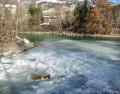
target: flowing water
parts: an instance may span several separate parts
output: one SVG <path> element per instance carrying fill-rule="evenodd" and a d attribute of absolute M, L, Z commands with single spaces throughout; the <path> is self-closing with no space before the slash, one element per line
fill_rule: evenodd
<path fill-rule="evenodd" d="M 18 54 L 1 58 L 0 69 L 0 94 L 116 94 L 120 94 L 120 41 L 118 40 L 104 40 L 81 38 L 77 38 L 57 37 L 49 36 L 43 38 L 43 36 L 39 35 L 40 36 L 36 37 L 35 38 L 33 34 L 31 39 L 30 36 L 28 39 L 39 44 L 39 46 L 28 51 Z M 38 75 L 46 74 L 50 74 L 51 78 L 49 79 L 32 81 L 31 76 L 35 74 Z"/>

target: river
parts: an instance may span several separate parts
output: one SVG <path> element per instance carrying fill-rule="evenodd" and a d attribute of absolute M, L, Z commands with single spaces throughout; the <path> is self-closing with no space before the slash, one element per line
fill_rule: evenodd
<path fill-rule="evenodd" d="M 15 54 L 12 56 L 3 57 L 1 58 L 0 69 L 0 94 L 116 94 L 120 94 L 120 41 L 118 40 L 98 39 L 86 38 L 82 38 L 54 36 L 44 36 L 40 35 L 36 37 L 36 36 L 32 35 L 31 37 L 29 36 L 21 36 L 27 38 L 34 42 L 38 43 L 40 45 L 37 47 L 32 49 L 25 52 L 19 54 Z M 37 80 L 35 81 L 31 79 L 31 76 L 35 74 L 38 75 L 46 74 L 50 74 L 50 79 L 41 80 Z"/>

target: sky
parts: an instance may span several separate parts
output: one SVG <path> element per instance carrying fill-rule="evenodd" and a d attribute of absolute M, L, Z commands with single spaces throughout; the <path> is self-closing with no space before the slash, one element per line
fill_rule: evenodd
<path fill-rule="evenodd" d="M 108 0 L 111 2 L 116 3 L 120 3 L 120 0 Z"/>
<path fill-rule="evenodd" d="M 108 0 L 111 2 L 115 3 L 119 3 L 120 5 L 120 0 Z M 56 0 L 46 0 L 49 1 L 58 1 Z M 16 1 L 21 1 L 19 0 L 18 0 Z M 41 0 L 39 1 L 44 1 L 42 0 Z M 83 1 L 84 0 L 82 0 L 82 1 Z"/>

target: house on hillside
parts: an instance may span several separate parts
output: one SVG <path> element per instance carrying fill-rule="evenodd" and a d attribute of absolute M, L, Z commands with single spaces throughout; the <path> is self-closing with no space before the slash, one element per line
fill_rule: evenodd
<path fill-rule="evenodd" d="M 5 8 L 8 8 L 11 12 L 11 13 L 15 14 L 17 9 L 17 6 L 16 5 L 6 4 L 5 3 Z"/>
<path fill-rule="evenodd" d="M 57 21 L 55 20 L 60 20 L 55 16 L 44 16 L 43 19 L 44 17 L 43 22 L 43 23 L 39 25 L 50 25 L 51 23 Z"/>
<path fill-rule="evenodd" d="M 1 4 L 0 5 L 0 13 L 4 11 L 6 7 L 7 8 L 11 11 L 11 13 L 15 14 L 17 9 L 17 6 L 16 5 L 6 4 L 5 5 Z"/>

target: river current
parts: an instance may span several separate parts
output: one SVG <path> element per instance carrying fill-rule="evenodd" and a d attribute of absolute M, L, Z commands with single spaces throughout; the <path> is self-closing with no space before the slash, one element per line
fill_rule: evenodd
<path fill-rule="evenodd" d="M 18 54 L 1 58 L 0 69 L 0 94 L 116 94 L 120 94 L 120 41 L 116 40 L 101 40 L 93 39 L 95 40 L 89 39 L 91 40 L 82 38 L 84 39 L 54 38 L 44 38 L 44 39 L 37 41 L 33 40 L 39 44 L 39 46 L 28 51 Z M 31 79 L 31 76 L 35 74 L 37 75 L 50 74 L 50 79 L 41 80 L 37 80 L 35 81 Z"/>

